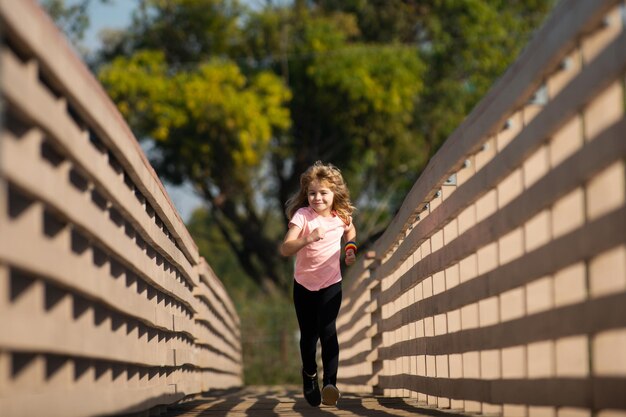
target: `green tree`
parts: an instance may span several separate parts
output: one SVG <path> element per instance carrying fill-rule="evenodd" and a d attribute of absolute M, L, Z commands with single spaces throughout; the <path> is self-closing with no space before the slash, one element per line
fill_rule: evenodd
<path fill-rule="evenodd" d="M 300 1 L 278 6 L 270 2 L 262 10 L 249 10 L 236 0 L 143 0 L 131 28 L 104 49 L 98 75 L 140 139 L 153 140 L 157 150 L 153 162 L 160 175 L 173 182 L 189 181 L 207 203 L 207 216 L 246 272 L 261 288 L 288 290 L 290 262 L 280 258 L 275 250 L 285 230 L 282 204 L 297 187 L 299 174 L 318 158 L 335 164 L 343 170 L 360 211 L 356 219 L 360 240 L 365 243 L 381 233 L 429 158 L 516 55 L 549 8 L 552 0 L 514 1 L 490 0 L 370 1 Z"/>
<path fill-rule="evenodd" d="M 161 175 L 175 182 L 190 181 L 208 204 L 212 218 L 247 273 L 258 283 L 265 286 L 282 282 L 275 253 L 276 236 L 268 235 L 267 209 L 259 209 L 255 200 L 262 197 L 256 184 L 262 179 L 263 157 L 272 149 L 272 139 L 286 130 L 290 124 L 289 112 L 285 104 L 290 99 L 290 92 L 272 72 L 263 71 L 247 78 L 234 63 L 225 59 L 213 58 L 193 67 L 174 71 L 166 62 L 164 52 L 151 50 L 140 50 L 129 58 L 121 56 L 102 68 L 99 77 L 136 133 L 153 139 L 159 151 L 158 159 L 154 161 Z"/>
<path fill-rule="evenodd" d="M 423 80 L 426 86 L 415 107 L 415 121 L 417 134 L 431 148 L 428 155 L 432 155 L 487 91 L 492 84 L 514 60 L 556 1 L 552 0 L 509 1 L 497 0 L 378 0 L 365 1 L 357 0 L 315 0 L 316 4 L 330 12 L 349 13 L 354 16 L 364 38 L 371 42 L 399 42 L 417 46 L 426 67 Z"/>
<path fill-rule="evenodd" d="M 202 14 L 201 1 L 180 0 L 171 2 L 146 1 L 131 31 L 118 44 L 106 49 L 107 62 L 100 67 L 99 77 L 137 135 L 153 140 L 159 152 L 153 162 L 161 175 L 173 182 L 189 181 L 206 201 L 211 217 L 248 275 L 264 288 L 276 288 L 285 291 L 289 288 L 289 262 L 279 257 L 276 248 L 285 229 L 281 205 L 295 189 L 300 172 L 316 159 L 331 161 L 344 169 L 358 198 L 374 201 L 377 190 L 397 182 L 398 165 L 406 172 L 408 164 L 416 171 L 426 159 L 419 143 L 411 139 L 412 115 L 415 97 L 423 87 L 420 78 L 424 68 L 415 49 L 401 44 L 369 45 L 350 41 L 358 32 L 351 17 L 344 14 L 323 15 L 307 9 L 283 8 L 250 13 L 243 19 L 237 2 L 215 1 L 213 13 Z M 250 37 L 251 32 L 264 34 L 256 38 Z M 221 18 L 214 17 L 216 10 L 221 11 Z M 196 15 L 199 22 L 188 23 Z M 208 24 L 217 29 L 206 30 Z"/>
<path fill-rule="evenodd" d="M 418 109 L 422 115 L 418 122 L 420 131 L 431 136 L 428 141 L 432 144 L 434 152 L 478 102 L 494 82 L 512 62 L 526 44 L 535 29 L 555 2 L 551 0 L 518 1 L 484 0 L 468 0 L 460 1 L 449 0 L 445 1 L 431 1 L 427 10 L 432 19 L 423 19 L 419 22 L 422 49 L 430 67 L 425 80 L 430 87 L 424 96 L 423 103 L 430 103 Z"/>

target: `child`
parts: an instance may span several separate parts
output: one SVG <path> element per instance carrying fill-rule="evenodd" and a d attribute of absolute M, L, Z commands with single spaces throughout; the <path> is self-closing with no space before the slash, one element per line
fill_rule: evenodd
<path fill-rule="evenodd" d="M 290 221 L 286 235 L 280 249 L 282 256 L 296 255 L 293 298 L 301 335 L 300 348 L 303 366 L 302 371 L 304 396 L 310 405 L 319 406 L 320 402 L 326 405 L 336 405 L 340 395 L 336 385 L 339 351 L 335 322 L 342 300 L 340 261 L 342 236 L 345 241 L 345 264 L 350 265 L 356 261 L 356 232 L 351 215 L 355 208 L 351 203 L 350 196 L 339 169 L 330 164 L 322 164 L 319 160 L 301 175 L 299 191 L 286 202 L 286 213 Z M 321 342 L 323 367 L 323 388 L 320 396 L 317 373 L 316 348 L 318 338 Z"/>

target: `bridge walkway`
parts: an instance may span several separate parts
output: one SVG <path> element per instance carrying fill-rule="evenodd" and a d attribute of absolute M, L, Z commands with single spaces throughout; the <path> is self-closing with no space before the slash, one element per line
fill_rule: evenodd
<path fill-rule="evenodd" d="M 416 399 L 353 394 L 344 394 L 338 403 L 337 407 L 323 406 L 316 408 L 308 406 L 298 386 L 250 386 L 242 389 L 214 391 L 200 395 L 189 401 L 170 407 L 166 413 L 160 416 L 175 417 L 294 417 L 358 416 L 377 417 L 410 416 L 459 416 L 453 413 L 430 408 L 418 403 Z"/>

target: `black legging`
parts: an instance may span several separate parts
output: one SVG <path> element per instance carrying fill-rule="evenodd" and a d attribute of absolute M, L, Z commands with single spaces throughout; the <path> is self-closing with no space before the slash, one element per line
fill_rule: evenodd
<path fill-rule="evenodd" d="M 294 287 L 293 298 L 300 330 L 300 349 L 304 371 L 311 376 L 317 371 L 316 356 L 317 339 L 321 340 L 323 367 L 324 371 L 323 386 L 330 384 L 336 385 L 339 356 L 339 348 L 335 322 L 342 302 L 342 290 L 340 282 L 318 291 L 311 291 L 294 281 Z"/>

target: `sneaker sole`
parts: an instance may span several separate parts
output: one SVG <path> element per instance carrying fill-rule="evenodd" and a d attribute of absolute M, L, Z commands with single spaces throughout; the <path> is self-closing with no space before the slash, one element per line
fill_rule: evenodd
<path fill-rule="evenodd" d="M 336 405 L 337 402 L 340 397 L 340 393 L 338 389 L 331 385 L 326 385 L 322 390 L 322 404 L 332 406 Z"/>

